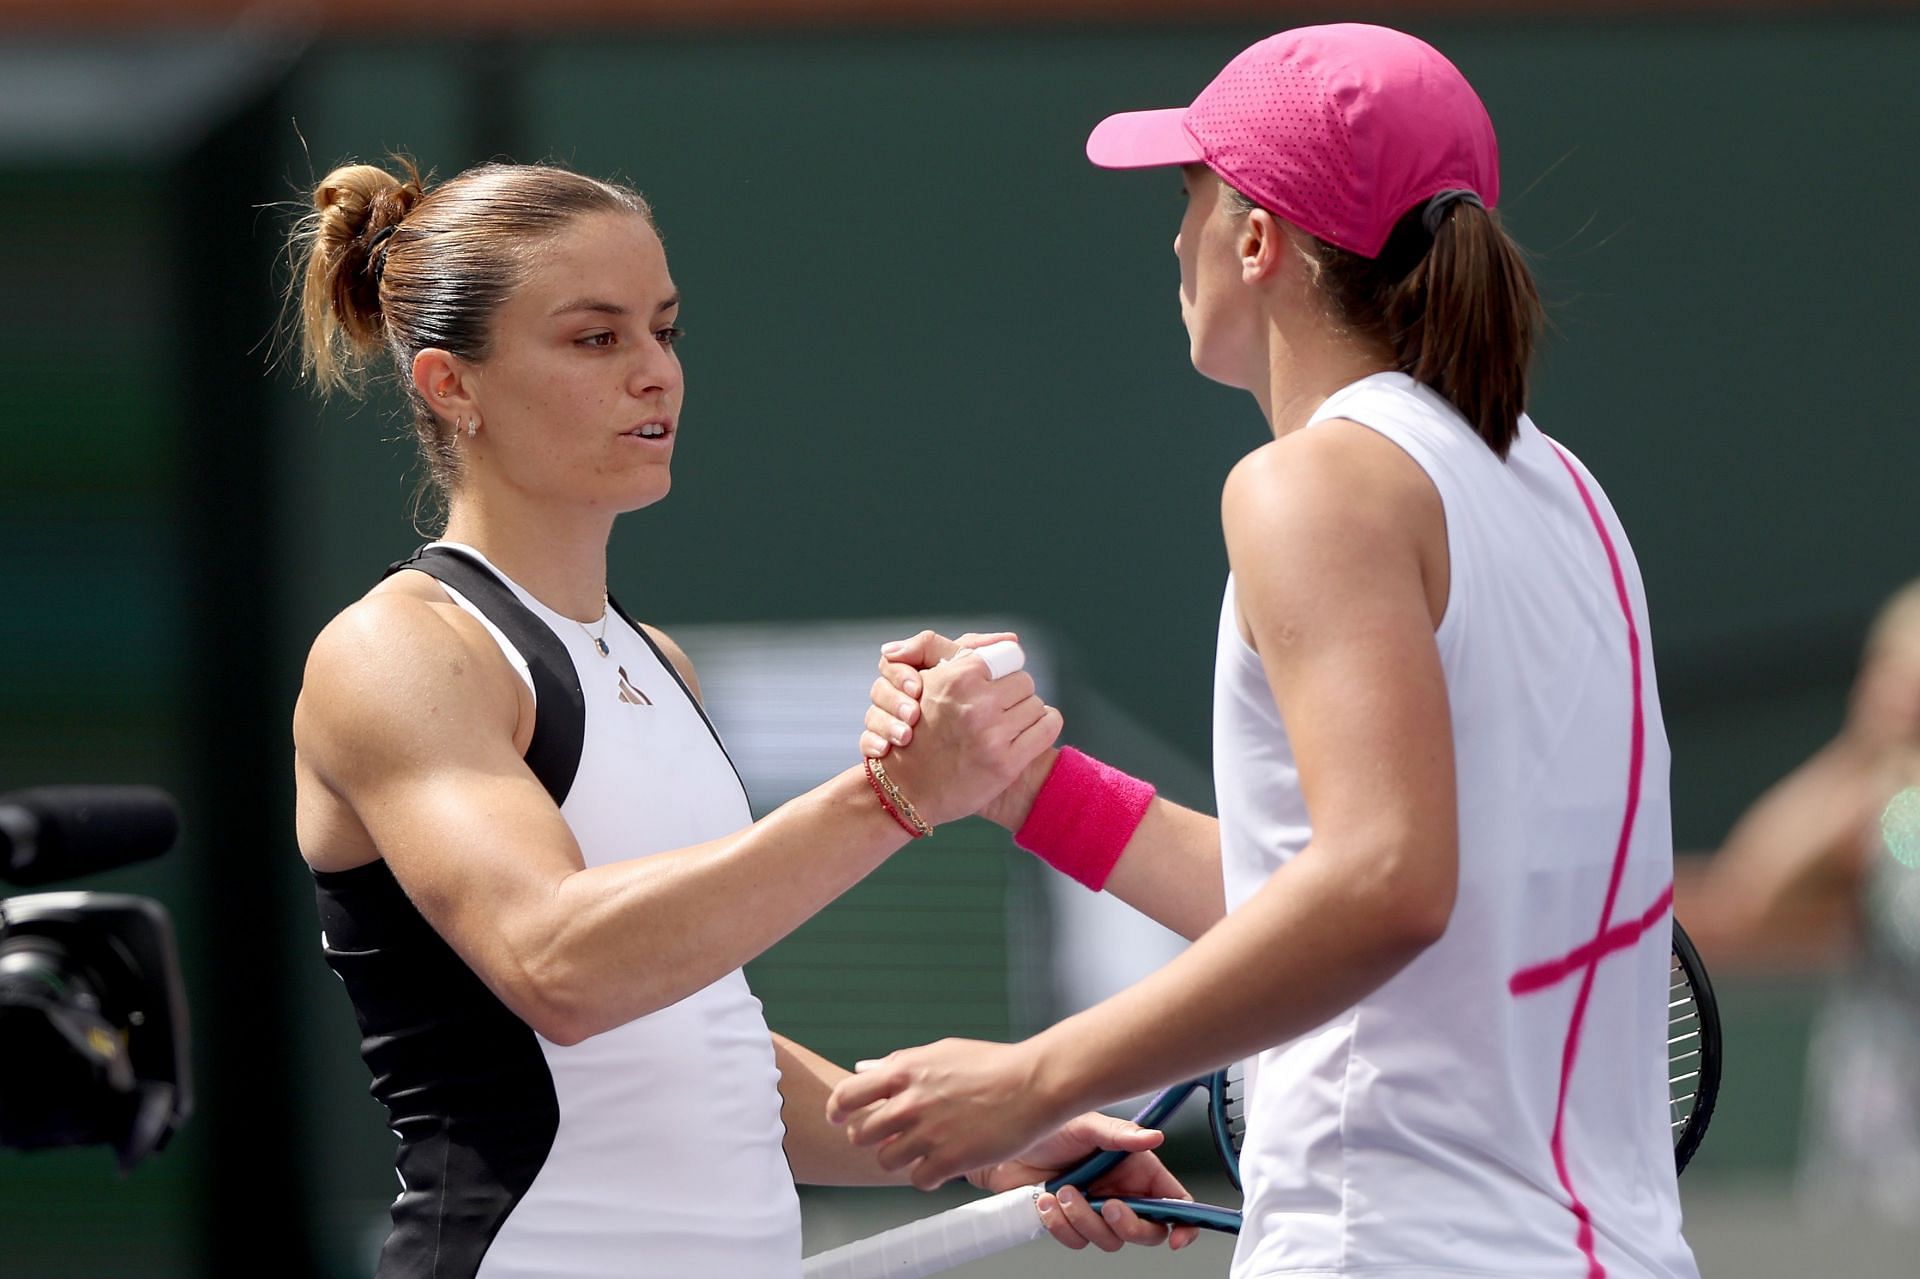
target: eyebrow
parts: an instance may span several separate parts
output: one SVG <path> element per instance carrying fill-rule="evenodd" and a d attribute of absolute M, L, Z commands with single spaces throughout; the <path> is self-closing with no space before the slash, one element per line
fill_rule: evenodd
<path fill-rule="evenodd" d="M 591 298 L 582 298 L 564 304 L 556 308 L 550 315 L 558 316 L 577 311 L 586 311 L 621 317 L 631 314 L 629 307 L 613 302 Z M 676 292 L 658 305 L 655 310 L 655 314 L 677 307 L 681 301 L 680 295 Z"/>

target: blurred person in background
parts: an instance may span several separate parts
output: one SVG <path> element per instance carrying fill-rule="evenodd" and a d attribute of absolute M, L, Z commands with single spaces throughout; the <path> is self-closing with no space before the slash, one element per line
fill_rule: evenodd
<path fill-rule="evenodd" d="M 1225 480 L 1221 515 L 1231 571 L 1218 621 L 1213 754 L 1219 821 L 1166 803 L 1144 784 L 1071 750 L 1045 752 L 987 812 L 1063 873 L 1114 894 L 1193 940 L 1184 954 L 1130 989 L 1017 1045 L 951 1041 L 899 1051 L 835 1087 L 829 1115 L 923 1186 L 1022 1145 L 1066 1115 L 1249 1057 L 1242 1230 L 1233 1275 L 1416 1275 L 1692 1279 L 1699 1273 L 1682 1234 L 1665 1074 L 1672 860 L 1668 763 L 1640 576 L 1621 525 L 1593 476 L 1523 414 L 1540 305 L 1525 261 L 1497 220 L 1498 148 L 1485 108 L 1457 69 L 1427 44 L 1384 27 L 1345 24 L 1283 32 L 1239 54 L 1188 108 L 1130 113 L 1100 123 L 1086 149 L 1104 167 L 1181 166 L 1187 207 L 1175 239 L 1180 305 L 1196 370 L 1253 395 L 1272 435 Z M 925 634 L 885 654 L 862 748 L 891 756 L 919 749 L 907 683 L 952 643 Z M 1169 424 L 1169 459 L 1191 424 Z"/>
<path fill-rule="evenodd" d="M 1920 1221 L 1920 580 L 1903 587 L 1885 603 L 1870 629 L 1842 727 L 1834 738 L 1760 797 L 1735 823 L 1722 848 L 1692 880 L 1681 907 L 1703 950 L 1751 954 L 1785 950 L 1842 955 L 1839 971 L 1812 1028 L 1799 1189 L 1808 1205 L 1841 1214 L 1870 1213 L 1907 1226 Z"/>
<path fill-rule="evenodd" d="M 356 388 L 389 360 L 446 515 L 443 534 L 337 616 L 314 641 L 294 717 L 297 836 L 316 886 L 325 955 L 353 1000 L 375 1095 L 389 1110 L 401 1187 L 379 1264 L 380 1277 L 798 1276 L 802 1241 L 794 1181 L 862 1185 L 904 1181 L 822 1119 L 827 1093 L 847 1072 L 769 1030 L 740 968 L 932 825 L 977 810 L 1055 738 L 1060 722 L 1023 674 L 992 682 L 978 660 L 927 675 L 917 751 L 880 770 L 855 766 L 759 820 L 703 709 L 693 665 L 666 634 L 634 622 L 607 597 L 607 542 L 616 517 L 664 498 L 681 421 L 680 300 L 649 208 L 634 191 L 555 168 L 492 163 L 435 186 L 362 164 L 329 172 L 293 240 L 305 372 L 324 390 Z M 1030 1183 L 1104 1145 L 1141 1152 L 1161 1136 L 1102 1115 L 1084 1115 L 972 1179 L 986 1190 Z M 1046 1203 L 1048 1227 L 1070 1247 L 1165 1240 L 1165 1228 Z M 1185 1194 L 1152 1155 L 1137 1154 L 1115 1171 L 1115 1193 Z"/>

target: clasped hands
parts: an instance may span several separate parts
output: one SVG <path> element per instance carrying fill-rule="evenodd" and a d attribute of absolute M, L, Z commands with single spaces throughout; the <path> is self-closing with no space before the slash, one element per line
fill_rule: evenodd
<path fill-rule="evenodd" d="M 996 1192 L 1051 1179 L 1103 1148 L 1133 1152 L 1089 1189 L 1094 1196 L 1192 1197 L 1151 1151 L 1165 1135 L 1116 1117 L 1061 1104 L 1047 1085 L 1044 1061 L 1031 1042 L 1015 1044 L 949 1039 L 864 1063 L 831 1092 L 827 1120 L 844 1127 L 851 1144 L 874 1148 L 877 1162 L 926 1191 L 962 1174 L 981 1190 Z M 1012 633 L 974 633 L 951 639 L 927 631 L 884 647 L 860 746 L 869 759 L 890 755 L 889 769 L 911 775 L 916 739 L 928 739 L 964 704 L 954 695 L 981 692 L 959 683 L 968 664 L 949 660 L 967 650 L 1015 637 Z M 1051 746 L 1061 728 L 1058 712 L 1038 702 L 1030 676 L 1019 672 L 993 684 L 1000 696 L 989 700 L 1001 717 L 984 749 L 1002 748 L 991 774 L 999 786 L 953 788 L 976 802 L 960 814 L 943 807 L 941 821 L 976 811 L 1010 829 L 1018 827 L 1052 764 Z M 1168 1227 L 1143 1220 L 1113 1197 L 1096 1213 L 1081 1190 L 1068 1187 L 1039 1198 L 1040 1215 L 1049 1232 L 1066 1247 L 1116 1250 L 1125 1244 L 1185 1246 L 1199 1233 L 1194 1226 Z"/>

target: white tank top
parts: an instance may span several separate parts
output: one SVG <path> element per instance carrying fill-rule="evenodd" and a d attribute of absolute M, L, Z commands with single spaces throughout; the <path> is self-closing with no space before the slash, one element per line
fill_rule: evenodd
<path fill-rule="evenodd" d="M 791 1171 L 784 1154 L 778 1075 L 762 1007 L 737 969 L 677 1003 L 569 1047 L 539 1039 L 559 1104 L 559 1127 L 547 1158 L 487 1249 L 477 1279 L 631 1279 L 635 1276 L 794 1279 L 800 1274 L 800 1216 Z M 701 712 L 647 640 L 610 612 L 604 630 L 605 656 L 583 625 L 555 612 L 487 564 L 568 649 L 584 694 L 584 738 L 578 769 L 561 811 L 589 867 L 694 845 L 738 831 L 753 820 L 741 781 Z M 525 679 L 527 662 L 495 626 L 486 626 Z M 478 618 L 479 613 L 455 591 L 453 600 Z M 481 560 L 471 547 L 442 542 Z"/>
<path fill-rule="evenodd" d="M 1450 571 L 1449 597 L 1436 637 L 1451 709 L 1459 814 L 1459 894 L 1446 935 L 1380 989 L 1322 1027 L 1261 1053 L 1250 1065 L 1250 1133 L 1243 1161 L 1247 1210 L 1233 1276 L 1523 1276 L 1527 1279 L 1696 1279 L 1698 1271 L 1683 1237 L 1666 1103 L 1666 1034 L 1672 864 L 1667 746 L 1656 693 L 1643 584 L 1615 512 L 1585 469 L 1526 420 L 1504 465 L 1442 397 L 1400 373 L 1373 375 L 1332 395 L 1310 420 L 1353 419 L 1392 440 L 1425 470 L 1444 503 Z M 1219 625 L 1213 750 L 1228 907 L 1239 905 L 1312 839 L 1289 740 L 1259 659 L 1239 636 L 1231 577 Z"/>

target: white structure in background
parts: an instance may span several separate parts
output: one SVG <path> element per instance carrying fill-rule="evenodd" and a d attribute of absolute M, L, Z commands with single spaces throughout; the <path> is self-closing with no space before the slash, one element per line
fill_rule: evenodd
<path fill-rule="evenodd" d="M 1000 618 L 690 626 L 670 628 L 698 666 L 707 705 L 743 777 L 756 813 L 764 813 L 853 763 L 881 643 L 930 627 L 947 634 L 1005 629 L 1020 632 L 1030 672 L 1043 697 L 1064 709 L 1068 739 L 1115 765 L 1148 778 L 1179 801 L 1211 809 L 1210 777 L 1104 697 L 1060 668 L 1058 651 L 1043 633 Z M 1045 874 L 1054 997 L 1050 1008 L 1029 1007 L 1031 1015 L 1051 1020 L 1091 1006 L 1163 965 L 1185 945 L 1183 940 L 1113 898 L 1088 891 L 1063 876 Z"/>

